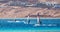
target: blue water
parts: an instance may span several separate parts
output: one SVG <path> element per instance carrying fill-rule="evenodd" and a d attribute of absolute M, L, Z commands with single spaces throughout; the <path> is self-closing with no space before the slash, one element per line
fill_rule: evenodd
<path fill-rule="evenodd" d="M 5 31 L 5 32 L 8 31 L 9 32 L 9 31 L 12 32 L 12 31 L 16 31 L 17 32 L 17 31 L 22 31 L 23 30 L 24 32 L 30 31 L 31 32 L 31 31 L 39 31 L 39 32 L 43 30 L 56 31 L 57 30 L 57 31 L 60 30 L 60 19 L 40 19 L 41 22 L 42 22 L 42 24 L 58 24 L 58 26 L 34 26 L 34 24 L 36 24 L 37 19 L 30 19 L 30 24 L 25 24 L 23 22 L 8 22 L 8 21 L 14 21 L 14 19 L 0 19 L 0 31 L 2 32 L 3 31 L 4 32 Z M 27 19 L 15 19 L 16 21 L 24 21 L 27 22 Z M 30 31 L 30 30 L 32 30 Z"/>

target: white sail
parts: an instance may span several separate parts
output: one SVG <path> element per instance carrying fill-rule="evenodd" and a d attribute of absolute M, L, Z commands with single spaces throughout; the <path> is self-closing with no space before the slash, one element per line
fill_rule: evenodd
<path fill-rule="evenodd" d="M 41 18 L 37 17 L 37 24 L 33 25 L 36 26 L 40 26 L 40 19 Z"/>
<path fill-rule="evenodd" d="M 28 23 L 29 19 L 29 15 L 27 18 L 27 24 L 30 24 Z"/>

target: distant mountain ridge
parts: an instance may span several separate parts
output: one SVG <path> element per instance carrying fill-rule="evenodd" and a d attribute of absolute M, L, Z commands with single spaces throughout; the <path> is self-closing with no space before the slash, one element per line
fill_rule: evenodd
<path fill-rule="evenodd" d="M 1 1 L 26 1 L 35 2 L 33 1 L 38 2 L 45 2 L 49 1 L 52 2 L 50 1 L 56 2 L 60 2 L 60 0 L 0 0 Z"/>
<path fill-rule="evenodd" d="M 0 0 L 0 2 L 12 1 L 16 1 L 27 2 L 38 2 L 38 0 Z"/>

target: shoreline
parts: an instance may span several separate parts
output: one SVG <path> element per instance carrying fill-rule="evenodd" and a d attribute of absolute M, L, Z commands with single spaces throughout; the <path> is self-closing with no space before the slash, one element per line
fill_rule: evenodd
<path fill-rule="evenodd" d="M 60 19 L 60 17 L 58 18 L 59 17 L 54 18 L 50 17 L 40 17 L 40 19 Z M 0 18 L 1 19 L 27 19 L 29 17 L 25 17 L 23 18 Z M 37 19 L 37 17 L 31 17 L 28 19 Z"/>

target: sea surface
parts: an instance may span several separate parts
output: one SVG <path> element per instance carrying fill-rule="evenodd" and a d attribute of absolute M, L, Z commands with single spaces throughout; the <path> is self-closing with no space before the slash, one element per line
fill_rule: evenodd
<path fill-rule="evenodd" d="M 19 18 L 21 19 L 0 19 L 0 32 L 60 32 L 60 26 L 59 25 L 57 26 L 34 26 L 35 23 L 36 25 L 37 19 L 28 19 L 30 20 L 30 24 L 25 24 L 22 22 L 27 22 L 29 20 L 22 18 L 24 19 Z M 41 24 L 54 24 L 52 23 L 56 24 L 60 24 L 60 19 L 41 19 L 39 20 L 43 23 Z M 11 22 L 10 23 L 10 21 L 11 21 Z M 16 21 L 17 21 L 17 22 L 16 23 Z M 20 21 L 20 22 L 19 23 L 19 21 Z"/>

